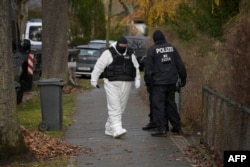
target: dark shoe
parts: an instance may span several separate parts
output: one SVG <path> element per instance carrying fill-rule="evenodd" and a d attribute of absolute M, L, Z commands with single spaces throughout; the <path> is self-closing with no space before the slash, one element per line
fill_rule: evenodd
<path fill-rule="evenodd" d="M 169 132 L 169 127 L 170 126 L 166 125 L 166 131 Z"/>
<path fill-rule="evenodd" d="M 155 131 L 157 132 L 153 132 L 151 135 L 151 136 L 156 137 L 166 137 L 167 135 L 166 131 Z"/>
<path fill-rule="evenodd" d="M 166 125 L 166 132 L 169 132 L 169 127 L 170 126 Z M 158 131 L 159 130 L 155 127 L 156 128 L 150 130 L 154 131 Z"/>
<path fill-rule="evenodd" d="M 149 123 L 144 127 L 142 127 L 142 130 L 148 130 L 155 129 L 156 128 L 156 124 L 149 122 L 151 123 Z"/>
<path fill-rule="evenodd" d="M 181 130 L 175 129 L 171 129 L 171 132 L 177 135 L 181 134 Z"/>

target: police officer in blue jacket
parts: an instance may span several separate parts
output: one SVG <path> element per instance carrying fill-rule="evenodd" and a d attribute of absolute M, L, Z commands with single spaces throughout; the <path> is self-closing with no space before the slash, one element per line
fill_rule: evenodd
<path fill-rule="evenodd" d="M 175 133 L 179 133 L 181 130 L 181 124 L 180 117 L 177 110 L 177 106 L 175 101 L 175 97 L 176 85 L 179 77 L 181 82 L 181 87 L 185 86 L 186 82 L 186 76 L 187 78 L 186 70 L 185 66 L 178 52 L 175 47 L 168 43 L 166 41 L 164 34 L 160 30 L 156 30 L 153 34 L 154 45 L 149 48 L 147 52 L 147 56 L 145 64 L 145 70 L 147 71 L 146 76 L 151 82 L 153 87 L 152 92 L 152 110 L 153 115 L 154 123 L 156 123 L 157 130 L 150 135 L 157 137 L 158 136 L 166 136 L 166 132 L 167 116 L 172 126 L 171 132 Z"/>

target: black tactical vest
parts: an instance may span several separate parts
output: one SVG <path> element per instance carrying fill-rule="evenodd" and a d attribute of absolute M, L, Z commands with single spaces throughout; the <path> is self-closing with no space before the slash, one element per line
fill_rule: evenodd
<path fill-rule="evenodd" d="M 119 55 L 113 47 L 110 47 L 109 50 L 111 53 L 113 58 L 113 62 L 107 67 L 105 69 L 103 75 L 103 77 L 108 79 L 110 81 L 134 81 L 136 74 L 136 69 L 133 64 L 132 60 L 132 56 L 133 50 L 130 48 L 127 49 L 127 52 L 125 56 L 123 55 Z"/>

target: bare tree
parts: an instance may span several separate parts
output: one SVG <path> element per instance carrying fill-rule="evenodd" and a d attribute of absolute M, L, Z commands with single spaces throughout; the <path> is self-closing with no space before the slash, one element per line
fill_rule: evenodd
<path fill-rule="evenodd" d="M 42 0 L 42 16 L 43 22 L 42 45 L 42 79 L 55 78 L 60 78 L 66 80 L 67 76 L 67 55 L 68 57 L 67 48 L 67 20 L 68 0 Z"/>
<path fill-rule="evenodd" d="M 123 7 L 125 11 L 126 15 L 129 15 L 133 13 L 135 9 L 135 5 L 136 6 L 134 2 L 135 1 L 129 1 L 119 0 L 119 2 Z"/>
<path fill-rule="evenodd" d="M 12 61 L 13 56 L 12 49 L 16 48 L 10 46 L 16 42 L 10 39 L 16 39 L 14 36 L 16 30 L 17 32 L 17 27 L 15 26 L 16 20 L 14 19 L 15 15 L 13 14 L 15 5 L 14 1 L 6 0 L 1 0 L 0 3 L 0 47 L 0 107 L 0 162 L 2 157 L 7 158 L 11 155 L 18 154 L 24 151 L 26 151 L 26 147 L 20 130 L 20 125 L 17 114 L 16 109 L 16 101 L 14 80 L 13 59 Z"/>

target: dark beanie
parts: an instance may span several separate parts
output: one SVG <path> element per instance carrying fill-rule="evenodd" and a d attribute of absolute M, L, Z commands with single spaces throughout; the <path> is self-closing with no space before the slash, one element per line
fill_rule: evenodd
<path fill-rule="evenodd" d="M 124 37 L 120 37 L 117 41 L 117 45 L 120 44 L 127 44 L 127 39 Z"/>
<path fill-rule="evenodd" d="M 155 43 L 160 42 L 165 42 L 166 40 L 164 35 L 160 30 L 156 30 L 153 34 L 153 39 Z"/>

